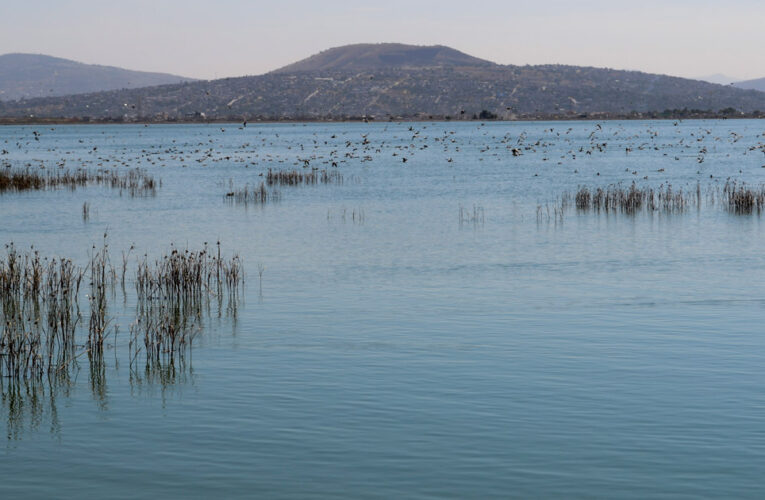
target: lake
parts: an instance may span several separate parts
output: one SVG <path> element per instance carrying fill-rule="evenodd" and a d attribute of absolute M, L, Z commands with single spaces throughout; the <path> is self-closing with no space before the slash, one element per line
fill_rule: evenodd
<path fill-rule="evenodd" d="M 83 355 L 69 367 L 66 381 L 3 379 L 0 430 L 4 439 L 0 484 L 2 498 L 263 497 L 271 498 L 594 497 L 762 497 L 765 493 L 765 219 L 757 213 L 734 213 L 723 202 L 726 181 L 758 188 L 765 182 L 765 122 L 753 120 L 710 121 L 381 123 L 27 126 L 0 127 L 0 167 L 37 171 L 142 169 L 161 183 L 153 196 L 133 196 L 105 185 L 65 189 L 0 193 L 0 243 L 49 257 L 66 256 L 82 267 L 107 238 L 112 264 L 119 269 L 127 253 L 126 287 L 114 289 L 107 313 L 111 330 L 97 374 Z M 227 306 L 211 302 L 183 362 L 160 374 L 144 367 L 141 354 L 133 362 L 128 341 L 136 310 L 135 269 L 140 259 L 156 259 L 175 249 L 199 250 L 219 242 L 224 256 L 240 255 L 246 275 L 243 291 Z M 580 187 L 632 186 L 681 191 L 697 202 L 682 211 L 577 211 L 572 198 Z M 327 182 L 269 187 L 275 199 L 245 204 L 226 194 L 262 183 L 269 171 L 333 172 Z M 86 284 L 80 294 L 84 327 L 88 321 Z"/>

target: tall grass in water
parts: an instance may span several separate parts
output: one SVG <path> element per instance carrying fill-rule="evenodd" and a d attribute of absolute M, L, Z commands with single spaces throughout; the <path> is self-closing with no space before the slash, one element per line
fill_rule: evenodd
<path fill-rule="evenodd" d="M 765 185 L 758 188 L 751 188 L 744 184 L 738 184 L 734 181 L 728 180 L 724 186 L 722 191 L 723 199 L 728 210 L 736 214 L 744 214 L 761 213 L 765 204 Z"/>
<path fill-rule="evenodd" d="M 109 247 L 104 236 L 103 247 L 92 247 L 87 266 L 83 269 L 74 265 L 71 260 L 62 258 L 44 259 L 33 249 L 25 253 L 19 252 L 13 244 L 6 245 L 6 255 L 0 258 L 0 376 L 23 380 L 40 378 L 45 374 L 56 376 L 67 369 L 80 356 L 87 354 L 93 378 L 103 378 L 103 354 L 107 338 L 116 332 L 116 325 L 112 327 L 108 312 L 110 300 L 114 297 L 118 274 L 110 260 Z M 214 254 L 207 247 L 197 252 L 175 250 L 157 261 L 151 262 L 146 258 L 139 263 L 136 275 L 137 307 L 136 321 L 131 329 L 131 365 L 137 354 L 139 332 L 142 346 L 148 357 L 161 362 L 163 357 L 181 355 L 189 348 L 195 332 L 200 329 L 204 312 L 209 310 L 210 298 L 217 299 L 221 310 L 224 299 L 230 305 L 237 301 L 244 279 L 242 262 L 238 256 L 223 258 L 219 243 Z M 78 303 L 78 297 L 84 277 L 89 281 L 88 305 L 89 316 L 84 325 Z"/>
<path fill-rule="evenodd" d="M 631 214 L 640 212 L 655 213 L 681 213 L 694 206 L 699 210 L 705 204 L 711 208 L 717 204 L 731 213 L 740 215 L 759 214 L 765 210 L 765 185 L 754 187 L 728 179 L 722 187 L 716 186 L 709 187 L 703 196 L 700 183 L 693 191 L 674 190 L 670 184 L 663 184 L 657 188 L 649 187 L 638 187 L 634 182 L 627 188 L 620 185 L 612 185 L 596 188 L 580 187 L 573 196 L 575 206 L 579 211 L 616 212 Z M 564 199 L 569 196 L 566 192 Z"/>
<path fill-rule="evenodd" d="M 145 354 L 147 369 L 174 365 L 176 358 L 184 358 L 201 326 L 201 319 L 212 298 L 217 298 L 220 306 L 225 295 L 230 303 L 238 301 L 239 290 L 245 283 L 241 259 L 236 255 L 228 259 L 222 258 L 219 241 L 213 254 L 206 245 L 201 251 L 194 251 L 173 249 L 170 253 L 151 263 L 146 258 L 139 263 L 136 276 L 137 306 L 136 320 L 131 327 L 131 367 L 142 348 Z"/>
<path fill-rule="evenodd" d="M 479 225 L 483 225 L 485 221 L 485 212 L 483 206 L 473 204 L 472 210 L 462 206 L 463 205 L 459 205 L 459 222 L 460 226 L 467 224 Z"/>
<path fill-rule="evenodd" d="M 152 176 L 142 169 L 136 168 L 125 171 L 100 169 L 95 171 L 90 171 L 85 169 L 56 171 L 12 168 L 0 169 L 0 193 L 67 188 L 72 190 L 90 185 L 103 185 L 119 190 L 121 195 L 124 190 L 132 197 L 155 195 L 158 183 Z"/>
<path fill-rule="evenodd" d="M 24 420 L 32 412 L 31 421 L 39 423 L 45 404 L 49 406 L 52 430 L 58 425 L 55 421 L 56 392 L 72 387 L 83 358 L 87 360 L 90 388 L 98 405 L 107 404 L 106 379 L 108 370 L 105 354 L 108 345 L 114 347 L 115 362 L 119 362 L 118 353 L 126 353 L 109 340 L 116 337 L 117 325 L 111 326 L 108 312 L 118 274 L 111 262 L 105 236 L 102 248 L 92 247 L 86 266 L 82 268 L 63 258 L 44 258 L 34 249 L 22 252 L 12 244 L 6 245 L 5 254 L 0 256 L 0 404 L 8 413 L 8 438 L 20 438 Z M 136 318 L 130 328 L 129 357 L 131 383 L 170 385 L 189 374 L 193 339 L 202 329 L 205 313 L 209 311 L 211 299 L 216 299 L 221 310 L 223 300 L 229 299 L 227 312 L 235 317 L 239 291 L 244 281 L 242 263 L 238 256 L 224 258 L 218 243 L 213 253 L 206 247 L 200 252 L 175 251 L 152 263 L 146 256 L 140 264 L 136 277 L 138 296 Z M 85 287 L 89 317 L 82 321 L 78 296 L 81 289 Z M 137 370 L 138 354 L 145 354 L 144 370 Z M 122 275 L 124 280 L 129 252 L 123 252 Z M 49 400 L 43 404 L 40 399 L 47 393 Z"/>
<path fill-rule="evenodd" d="M 88 333 L 88 346 L 90 351 L 98 351 L 102 350 L 108 327 L 107 312 L 108 302 L 107 293 L 112 290 L 116 282 L 116 272 L 110 261 L 106 236 L 104 234 L 104 243 L 102 249 L 98 250 L 93 246 L 89 265 L 91 292 L 88 297 L 90 305 L 90 317 Z"/>
<path fill-rule="evenodd" d="M 316 171 L 318 170 L 306 171 L 297 170 L 283 171 L 274 171 L 270 169 L 267 171 L 265 183 L 269 186 L 279 185 L 280 186 L 294 186 L 306 184 L 315 184 L 319 183 L 324 184 L 343 184 L 343 176 L 339 172 L 334 170 L 330 171 L 326 170 Z"/>
<path fill-rule="evenodd" d="M 267 189 L 265 183 L 261 181 L 260 185 L 254 188 L 250 189 L 249 183 L 243 188 L 230 191 L 225 195 L 225 200 L 240 204 L 247 205 L 251 204 L 256 205 L 263 205 L 269 202 L 277 201 L 281 198 L 279 191 L 275 189 Z"/>
<path fill-rule="evenodd" d="M 45 373 L 50 373 L 67 364 L 74 355 L 76 327 L 80 320 L 77 298 L 83 273 L 67 259 L 42 259 L 37 251 L 32 250 L 22 255 L 12 243 L 6 246 L 6 256 L 0 260 L 0 319 L 2 323 L 0 333 L 0 376 L 21 379 L 40 377 Z"/>
<path fill-rule="evenodd" d="M 629 214 L 634 214 L 641 211 L 652 212 L 675 213 L 685 212 L 693 200 L 692 196 L 680 190 L 675 190 L 668 184 L 659 186 L 658 188 L 648 187 L 643 188 L 639 187 L 633 182 L 628 188 L 618 185 L 613 185 L 591 189 L 587 187 L 580 187 L 574 195 L 574 204 L 578 211 L 619 212 Z M 697 200 L 701 196 L 697 194 Z"/>

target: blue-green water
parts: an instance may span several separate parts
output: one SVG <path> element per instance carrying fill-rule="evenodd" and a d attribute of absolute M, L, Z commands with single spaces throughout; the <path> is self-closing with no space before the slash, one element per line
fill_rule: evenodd
<path fill-rule="evenodd" d="M 196 249 L 219 240 L 226 254 L 241 254 L 248 277 L 237 315 L 212 310 L 185 366 L 165 381 L 129 367 L 126 335 L 134 307 L 131 286 L 109 306 L 113 324 L 121 327 L 105 352 L 106 378 L 94 384 L 85 359 L 69 384 L 27 386 L 14 399 L 4 392 L 0 427 L 6 443 L 0 454 L 0 497 L 290 497 L 762 497 L 765 493 L 765 218 L 730 214 L 717 203 L 678 214 L 553 213 L 563 192 L 621 182 L 714 193 L 730 178 L 756 186 L 765 181 L 765 121 L 652 122 L 337 124 L 0 127 L 0 165 L 53 169 L 142 167 L 163 182 L 155 197 L 133 198 L 104 187 L 0 195 L 0 241 L 85 262 L 106 231 L 115 262 L 133 244 L 132 264 L 143 253 L 156 258 L 173 245 Z M 224 195 L 233 188 L 259 184 L 268 169 L 302 169 L 339 170 L 344 183 L 282 188 L 279 202 L 247 207 L 225 202 Z M 460 208 L 483 213 L 478 221 L 460 219 Z M 91 203 L 90 220 L 81 217 L 84 201 Z"/>

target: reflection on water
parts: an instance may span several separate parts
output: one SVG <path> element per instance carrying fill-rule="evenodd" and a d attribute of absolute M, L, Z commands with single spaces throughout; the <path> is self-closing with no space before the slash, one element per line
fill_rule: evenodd
<path fill-rule="evenodd" d="M 128 363 L 130 390 L 141 391 L 156 385 L 164 392 L 170 386 L 187 383 L 192 380 L 191 352 L 195 338 L 203 331 L 205 323 L 214 315 L 235 322 L 243 279 L 239 256 L 224 260 L 218 243 L 217 255 L 209 256 L 207 249 L 197 252 L 175 250 L 152 264 L 145 258 L 137 264 L 134 317 L 130 323 L 127 351 L 117 349 L 117 337 L 121 325 L 111 309 L 116 305 L 117 272 L 111 263 L 105 234 L 102 249 L 93 247 L 86 270 L 75 266 L 70 259 L 43 259 L 37 251 L 21 253 L 10 243 L 7 248 L 7 256 L 0 260 L 0 277 L 2 334 L 0 338 L 0 375 L 3 381 L 3 407 L 8 416 L 8 439 L 21 439 L 25 430 L 36 431 L 44 420 L 49 419 L 52 432 L 60 433 L 56 400 L 61 395 L 68 397 L 74 389 L 83 363 L 87 365 L 88 385 L 97 409 L 102 412 L 110 411 L 109 373 L 119 377 L 120 360 Z M 83 277 L 87 277 L 90 289 L 85 298 L 89 306 L 86 322 L 79 309 L 79 288 Z M 124 284 L 128 266 L 125 261 L 122 272 L 123 307 L 128 303 Z"/>
<path fill-rule="evenodd" d="M 159 360 L 149 359 L 141 366 L 132 366 L 129 375 L 130 390 L 133 396 L 140 394 L 153 395 L 157 389 L 162 396 L 163 406 L 166 402 L 165 396 L 167 391 L 178 385 L 194 385 L 194 373 L 192 356 L 190 352 L 188 356 Z"/>
<path fill-rule="evenodd" d="M 0 387 L 3 412 L 7 421 L 7 438 L 11 440 L 21 439 L 26 431 L 37 432 L 43 424 L 49 426 L 50 433 L 60 437 L 61 431 L 61 425 L 58 417 L 57 398 L 70 398 L 74 382 L 72 375 L 72 370 L 64 370 L 57 373 L 47 375 L 43 378 L 16 379 L 11 377 L 4 378 Z"/>

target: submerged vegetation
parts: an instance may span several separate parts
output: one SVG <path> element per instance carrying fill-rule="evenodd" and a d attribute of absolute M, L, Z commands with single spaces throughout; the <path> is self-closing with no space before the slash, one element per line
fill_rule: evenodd
<path fill-rule="evenodd" d="M 460 226 L 467 224 L 471 224 L 475 226 L 484 224 L 485 220 L 485 212 L 482 206 L 474 204 L 472 210 L 461 205 L 459 207 L 459 222 Z"/>

